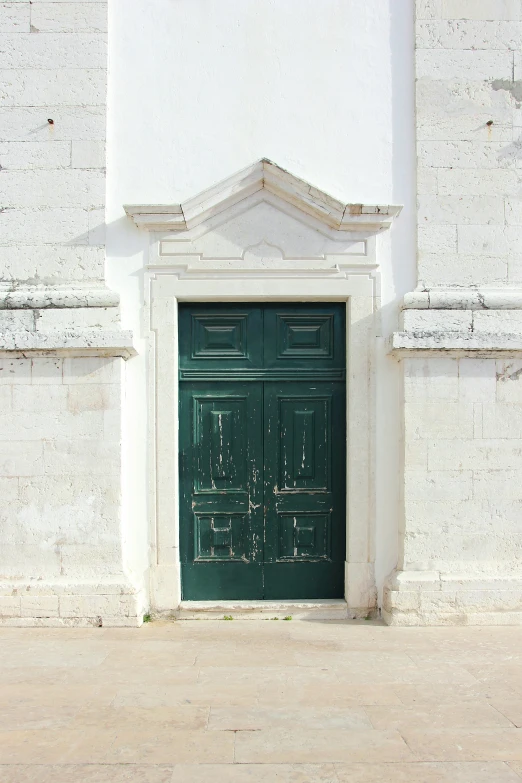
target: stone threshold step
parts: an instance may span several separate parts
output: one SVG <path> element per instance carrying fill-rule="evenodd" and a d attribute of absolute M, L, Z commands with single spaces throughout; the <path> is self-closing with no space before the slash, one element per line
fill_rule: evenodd
<path fill-rule="evenodd" d="M 279 601 L 182 601 L 176 615 L 178 620 L 190 620 L 199 619 L 206 620 L 227 619 L 283 619 L 290 618 L 294 620 L 308 619 L 327 620 L 348 620 L 348 609 L 345 599 L 324 600 L 294 601 L 296 600 Z"/>

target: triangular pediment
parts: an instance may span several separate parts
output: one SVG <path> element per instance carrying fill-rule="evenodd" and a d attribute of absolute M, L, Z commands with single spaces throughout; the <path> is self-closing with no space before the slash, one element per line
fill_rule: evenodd
<path fill-rule="evenodd" d="M 267 159 L 263 159 L 181 204 L 165 205 L 125 205 L 125 210 L 138 227 L 151 231 L 172 232 L 187 231 L 216 216 L 263 189 L 300 211 L 332 229 L 341 231 L 374 232 L 389 228 L 393 219 L 401 210 L 401 206 L 344 203 L 290 173 Z"/>

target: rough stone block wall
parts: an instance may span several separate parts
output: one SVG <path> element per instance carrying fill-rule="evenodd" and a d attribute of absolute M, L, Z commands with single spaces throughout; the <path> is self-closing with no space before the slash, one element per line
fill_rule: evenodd
<path fill-rule="evenodd" d="M 23 0 L 0 4 L 0 534 L 0 622 L 7 624 L 135 624 L 141 621 L 141 599 L 126 575 L 122 547 L 121 492 L 121 391 L 122 359 L 106 356 L 120 327 L 116 295 L 104 286 L 105 141 L 107 61 L 107 2 Z M 35 353 L 13 350 L 24 345 L 44 347 Z M 49 342 L 59 350 L 45 350 Z"/>
<path fill-rule="evenodd" d="M 520 199 L 520 175 L 522 168 L 522 4 L 517 0 L 418 0 L 416 6 L 416 103 L 418 178 L 418 277 L 420 287 L 503 285 L 522 283 L 522 203 Z"/>

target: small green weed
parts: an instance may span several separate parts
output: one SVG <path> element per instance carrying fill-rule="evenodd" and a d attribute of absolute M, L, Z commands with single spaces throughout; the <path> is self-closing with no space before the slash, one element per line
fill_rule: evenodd
<path fill-rule="evenodd" d="M 143 623 L 147 623 L 152 622 L 152 618 L 150 613 L 148 613 L 143 616 Z"/>
<path fill-rule="evenodd" d="M 286 616 L 282 619 L 286 621 L 290 621 L 292 620 L 292 616 Z"/>
<path fill-rule="evenodd" d="M 230 621 L 234 620 L 232 619 L 234 618 L 230 615 L 224 615 L 223 620 Z"/>

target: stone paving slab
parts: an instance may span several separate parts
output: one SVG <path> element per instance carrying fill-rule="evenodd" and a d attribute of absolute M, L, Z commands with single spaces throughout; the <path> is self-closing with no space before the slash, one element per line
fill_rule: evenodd
<path fill-rule="evenodd" d="M 273 783 L 515 783 L 522 780 L 522 628 L 389 628 L 375 622 L 315 621 L 211 620 L 145 624 L 142 628 L 0 629 L 0 783 Z"/>

